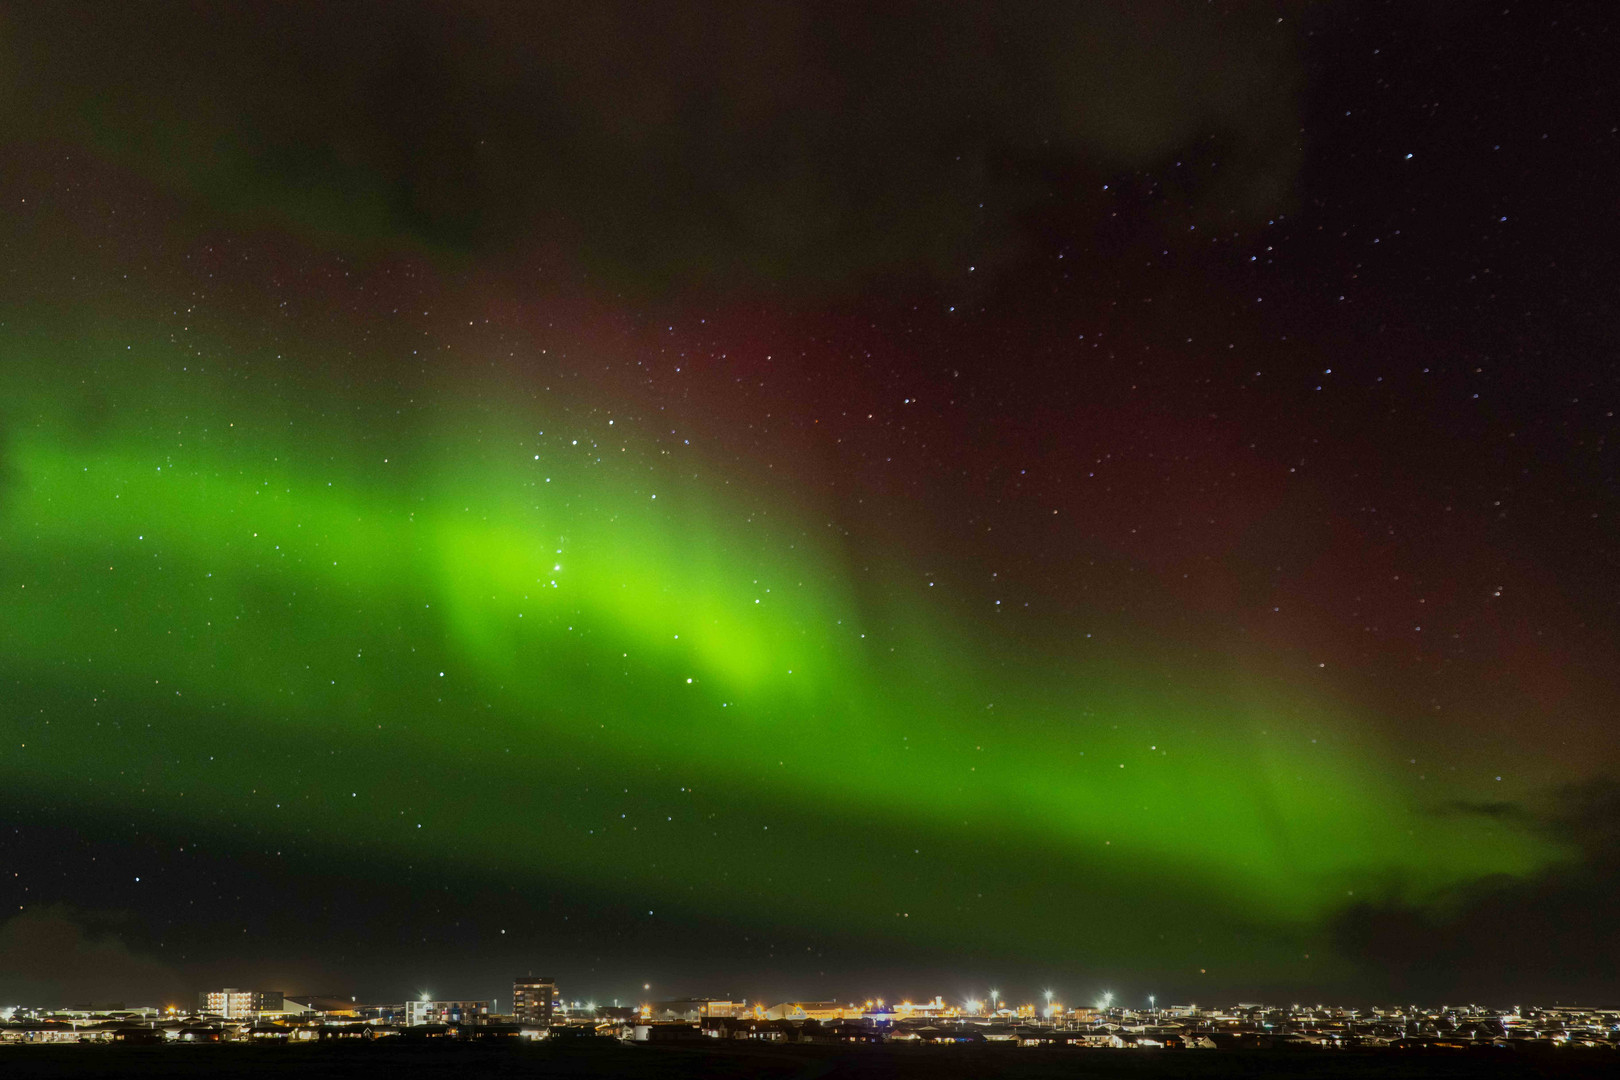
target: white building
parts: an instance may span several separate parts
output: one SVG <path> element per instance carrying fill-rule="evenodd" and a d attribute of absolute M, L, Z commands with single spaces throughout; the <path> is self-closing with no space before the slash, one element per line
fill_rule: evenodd
<path fill-rule="evenodd" d="M 490 1011 L 490 1001 L 440 1000 L 424 1000 L 406 1002 L 406 1020 L 408 1026 L 418 1026 L 426 1024 L 473 1024 L 486 1022 Z"/>

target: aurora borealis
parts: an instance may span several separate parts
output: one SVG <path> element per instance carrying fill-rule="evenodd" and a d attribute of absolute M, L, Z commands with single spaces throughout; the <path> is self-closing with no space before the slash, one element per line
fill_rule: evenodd
<path fill-rule="evenodd" d="M 491 997 L 512 971 L 542 968 L 604 1000 L 652 981 L 674 993 L 954 992 L 952 979 L 1209 996 L 1255 988 L 1373 992 L 1449 984 L 1447 970 L 1390 973 L 1386 926 L 1415 919 L 1440 937 L 1494 897 L 1527 927 L 1558 922 L 1611 855 L 1567 823 L 1614 766 L 1613 365 L 1599 250 L 1547 270 L 1574 224 L 1549 225 L 1528 181 L 1469 172 L 1493 153 L 1543 177 L 1588 122 L 1577 107 L 1545 133 L 1480 90 L 1469 124 L 1427 127 L 1416 103 L 1472 84 L 1395 59 L 1396 104 L 1362 85 L 1361 43 L 1444 34 L 1373 6 L 1325 5 L 1303 27 L 1230 14 L 1231 70 L 1165 13 L 1082 18 L 1074 56 L 1041 58 L 1034 89 L 1008 83 L 1019 65 L 953 24 L 939 28 L 937 84 L 903 23 L 828 18 L 922 80 L 890 84 L 793 19 L 718 33 L 715 75 L 692 75 L 661 24 L 609 49 L 586 19 L 537 28 L 508 8 L 361 9 L 386 30 L 347 67 L 332 56 L 368 36 L 310 8 L 262 5 L 141 29 L 73 10 L 6 13 L 17 86 L 0 313 L 0 632 L 14 920 L 68 920 L 165 994 L 199 980 Z M 1144 35 L 1170 50 L 1136 90 L 1064 76 L 1077 63 L 1136 69 Z M 585 40 L 641 74 L 623 85 L 548 42 Z M 254 60 L 238 73 L 200 64 L 229 46 Z M 1386 110 L 1348 133 L 1327 127 L 1363 108 Z M 1486 52 L 1524 29 L 1475 28 Z M 118 30 L 143 46 L 107 59 Z M 287 52 L 249 43 L 269 26 Z"/>

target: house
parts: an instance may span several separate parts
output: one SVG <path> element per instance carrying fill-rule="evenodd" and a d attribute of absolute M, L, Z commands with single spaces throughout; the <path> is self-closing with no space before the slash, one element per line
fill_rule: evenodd
<path fill-rule="evenodd" d="M 702 1021 L 702 1032 L 706 1037 L 736 1040 L 750 1040 L 776 1042 L 785 1041 L 792 1032 L 792 1025 L 784 1021 L 759 1020 L 743 1017 L 711 1017 Z"/>

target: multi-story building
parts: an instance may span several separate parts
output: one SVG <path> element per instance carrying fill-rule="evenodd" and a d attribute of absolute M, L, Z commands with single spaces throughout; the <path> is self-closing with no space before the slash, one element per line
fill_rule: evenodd
<path fill-rule="evenodd" d="M 558 990 L 554 978 L 531 975 L 515 977 L 513 987 L 513 1012 L 518 1023 L 536 1025 L 551 1025 Z"/>
<path fill-rule="evenodd" d="M 424 1000 L 407 1001 L 405 1005 L 407 1026 L 418 1026 L 426 1024 L 473 1024 L 486 1023 L 490 1010 L 488 1001 L 452 1000 Z"/>
<path fill-rule="evenodd" d="M 245 1019 L 267 1011 L 280 1011 L 283 1006 L 283 994 L 278 991 L 258 991 L 233 988 L 225 988 L 217 991 L 204 991 L 199 994 L 199 1011 L 229 1019 Z"/>

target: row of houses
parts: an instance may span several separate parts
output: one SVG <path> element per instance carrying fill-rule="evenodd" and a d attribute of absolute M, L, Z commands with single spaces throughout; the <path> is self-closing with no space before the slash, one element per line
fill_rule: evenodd
<path fill-rule="evenodd" d="M 550 1029 L 514 1023 L 401 1025 L 355 1020 L 288 1022 L 260 1020 L 236 1022 L 190 1017 L 179 1020 L 139 1022 L 121 1018 L 75 1024 L 54 1020 L 26 1020 L 0 1024 L 0 1044 L 132 1044 L 145 1045 L 223 1043 L 291 1043 L 395 1039 L 406 1042 L 434 1039 L 542 1039 L 551 1036 Z"/>
<path fill-rule="evenodd" d="M 1339 1026 L 1218 1024 L 1174 1022 L 1144 1023 L 1101 1022 L 1076 1025 L 1037 1024 L 989 1020 L 942 1021 L 926 1018 L 879 1025 L 867 1019 L 801 1020 L 716 1017 L 693 1023 L 674 1022 L 636 1025 L 625 1037 L 653 1043 L 690 1042 L 712 1039 L 789 1043 L 848 1044 L 926 1044 L 945 1045 L 1004 1044 L 1028 1047 L 1066 1047 L 1107 1049 L 1266 1050 L 1277 1049 L 1434 1051 L 1474 1049 L 1530 1050 L 1571 1046 L 1610 1050 L 1620 1049 L 1620 1026 L 1584 1024 L 1550 1033 L 1543 1030 L 1426 1032 L 1391 1029 L 1380 1032 L 1349 1030 Z"/>
<path fill-rule="evenodd" d="M 1442 1050 L 1493 1047 L 1519 1050 L 1571 1046 L 1620 1048 L 1620 1010 L 1569 1007 L 1493 1009 L 1473 1005 L 1360 1009 L 1297 1005 L 1281 1008 L 1249 1003 L 1217 1009 L 1182 1006 L 1145 1010 L 1114 1008 L 1053 1010 L 1042 1020 L 1016 1008 L 981 1012 L 945 1007 L 941 999 L 902 1008 L 882 1004 L 797 1001 L 765 1006 L 732 999 L 690 998 L 631 1006 L 496 1013 L 488 1001 L 422 1001 L 366 1006 L 352 999 L 226 990 L 203 995 L 198 1004 L 219 1007 L 182 1016 L 175 1010 L 65 1010 L 51 1014 L 0 1010 L 0 1043 L 162 1043 L 363 1040 L 596 1038 L 658 1043 L 719 1039 L 787 1043 L 1000 1044 L 1125 1049 L 1345 1049 Z M 549 998 L 554 982 L 525 977 L 539 983 Z"/>

